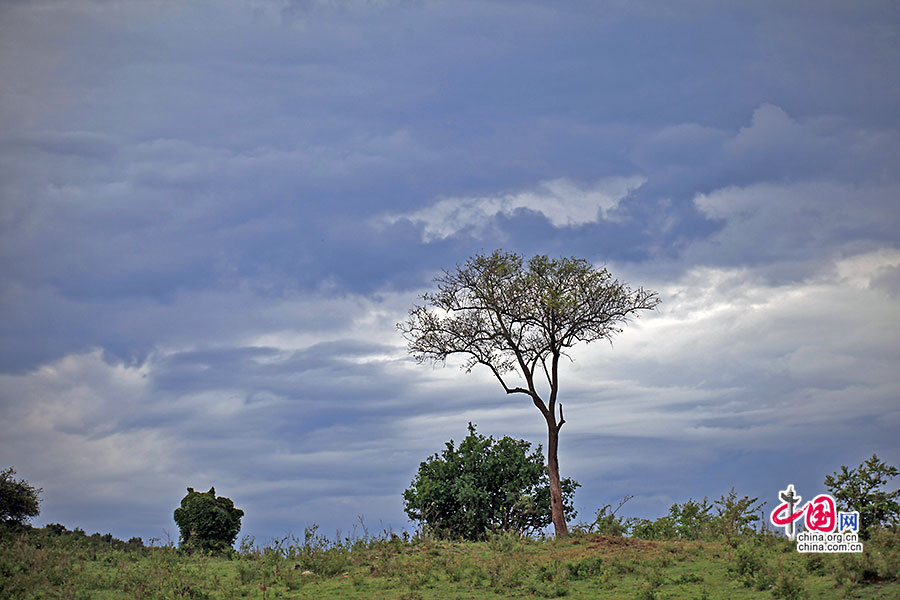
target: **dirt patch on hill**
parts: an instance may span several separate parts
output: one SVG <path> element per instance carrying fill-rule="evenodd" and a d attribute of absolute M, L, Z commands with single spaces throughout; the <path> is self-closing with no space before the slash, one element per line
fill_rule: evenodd
<path fill-rule="evenodd" d="M 657 542 L 627 537 L 610 537 L 597 535 L 589 538 L 586 544 L 588 548 L 595 549 L 622 549 L 647 550 L 656 548 L 658 544 Z"/>

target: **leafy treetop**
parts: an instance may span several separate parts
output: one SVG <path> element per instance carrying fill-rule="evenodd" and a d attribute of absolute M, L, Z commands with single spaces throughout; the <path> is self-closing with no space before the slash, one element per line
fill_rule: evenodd
<path fill-rule="evenodd" d="M 858 511 L 860 515 L 860 537 L 867 540 L 872 529 L 893 525 L 900 523 L 900 489 L 890 492 L 882 489 L 898 472 L 897 468 L 886 464 L 874 454 L 856 468 L 841 467 L 841 471 L 827 475 L 824 482 L 835 498 L 840 510 L 849 511 Z"/>
<path fill-rule="evenodd" d="M 16 472 L 12 466 L 0 472 L 0 522 L 23 524 L 27 523 L 31 518 L 40 515 L 40 502 L 39 495 L 43 490 L 30 485 L 25 479 L 16 480 L 14 476 Z"/>
<path fill-rule="evenodd" d="M 466 371 L 480 363 L 490 369 L 508 393 L 524 393 L 541 402 L 535 384 L 535 373 L 543 373 L 550 389 L 551 403 L 555 400 L 557 388 L 556 370 L 559 358 L 576 343 L 612 338 L 637 310 L 653 308 L 660 302 L 656 294 L 641 288 L 634 290 L 614 279 L 605 268 L 596 269 L 584 259 L 535 256 L 525 265 L 521 255 L 498 250 L 489 255 L 475 255 L 462 267 L 437 277 L 438 292 L 423 294 L 426 305 L 413 307 L 407 321 L 398 325 L 408 341 L 410 354 L 419 362 L 429 360 L 444 361 L 453 354 L 464 354 Z M 502 375 L 518 371 L 526 380 L 527 388 L 508 386 Z"/>

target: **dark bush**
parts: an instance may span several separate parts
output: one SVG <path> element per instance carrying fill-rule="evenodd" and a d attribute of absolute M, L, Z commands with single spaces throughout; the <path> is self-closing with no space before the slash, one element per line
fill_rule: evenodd
<path fill-rule="evenodd" d="M 53 523 L 45 526 L 44 530 L 45 529 L 52 535 L 56 536 L 60 536 L 66 533 L 69 533 L 66 527 L 60 523 Z"/>
<path fill-rule="evenodd" d="M 235 541 L 240 530 L 240 520 L 244 514 L 242 510 L 235 508 L 231 499 L 224 497 L 216 497 L 214 487 L 205 493 L 197 492 L 192 488 L 187 488 L 188 494 L 181 500 L 181 506 L 174 511 L 174 519 L 180 530 L 180 547 L 189 551 L 198 550 L 217 553 L 230 548 Z"/>

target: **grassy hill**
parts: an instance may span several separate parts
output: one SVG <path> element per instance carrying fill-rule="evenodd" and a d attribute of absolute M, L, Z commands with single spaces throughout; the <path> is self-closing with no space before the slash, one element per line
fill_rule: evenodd
<path fill-rule="evenodd" d="M 877 531 L 861 555 L 799 554 L 788 540 L 769 534 L 754 534 L 713 541 L 658 541 L 580 533 L 561 540 L 522 540 L 509 536 L 495 536 L 484 542 L 453 542 L 420 538 L 405 539 L 392 534 L 334 541 L 319 535 L 315 527 L 308 529 L 302 539 L 289 537 L 262 548 L 245 539 L 240 550 L 225 556 L 186 555 L 171 544 L 145 546 L 139 538 L 124 542 L 113 538 L 52 525 L 45 528 L 6 528 L 0 536 L 0 599 L 237 599 L 456 599 L 547 598 L 648 600 L 855 598 L 895 600 L 900 597 L 900 531 Z"/>

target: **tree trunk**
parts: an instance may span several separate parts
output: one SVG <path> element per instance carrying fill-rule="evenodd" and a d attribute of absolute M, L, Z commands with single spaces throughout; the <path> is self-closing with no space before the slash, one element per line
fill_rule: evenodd
<path fill-rule="evenodd" d="M 547 420 L 548 428 L 548 437 L 547 460 L 550 485 L 551 511 L 552 520 L 557 538 L 568 536 L 568 531 L 564 513 L 558 462 L 558 431 L 556 422 L 552 414 Z"/>

